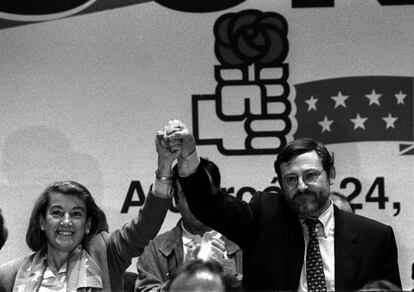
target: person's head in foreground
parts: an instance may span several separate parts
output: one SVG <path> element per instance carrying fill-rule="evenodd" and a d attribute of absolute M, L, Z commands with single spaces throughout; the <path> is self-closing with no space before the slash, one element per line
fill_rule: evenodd
<path fill-rule="evenodd" d="M 375 281 L 370 281 L 366 284 L 359 290 L 358 291 L 403 291 L 398 286 L 391 282 L 387 280 L 373 280 Z"/>
<path fill-rule="evenodd" d="M 214 291 L 218 292 L 231 291 L 242 291 L 241 284 L 236 278 L 225 271 L 220 263 L 213 261 L 194 260 L 183 265 L 169 283 L 167 290 L 175 292 L 184 291 Z"/>

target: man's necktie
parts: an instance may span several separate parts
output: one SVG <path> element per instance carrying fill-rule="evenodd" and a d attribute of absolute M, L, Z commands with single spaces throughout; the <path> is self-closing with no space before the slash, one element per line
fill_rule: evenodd
<path fill-rule="evenodd" d="M 307 224 L 309 232 L 309 240 L 307 248 L 306 261 L 306 274 L 308 289 L 308 291 L 327 291 L 322 259 L 320 252 L 318 240 L 316 237 L 315 228 L 316 224 L 320 221 L 316 220 L 308 219 L 304 222 Z"/>

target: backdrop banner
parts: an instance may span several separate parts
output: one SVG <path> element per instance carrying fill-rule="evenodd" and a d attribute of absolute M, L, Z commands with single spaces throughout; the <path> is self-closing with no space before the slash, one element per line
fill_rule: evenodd
<path fill-rule="evenodd" d="M 412 290 L 411 268 L 414 261 L 414 230 L 411 192 L 414 188 L 414 117 L 413 112 L 414 60 L 414 1 L 375 1 L 247 0 L 212 1 L 203 6 L 201 1 L 138 1 L 63 1 L 58 5 L 45 1 L 43 6 L 14 5 L 12 1 L 5 1 L 0 7 L 0 205 L 10 236 L 0 252 L 0 263 L 29 254 L 25 236 L 31 210 L 37 197 L 48 184 L 56 180 L 75 180 L 87 186 L 107 215 L 111 231 L 133 218 L 144 202 L 156 169 L 155 134 L 172 119 L 180 119 L 193 130 L 201 157 L 207 157 L 219 166 L 222 176 L 222 187 L 238 198 L 248 201 L 256 190 L 280 191 L 280 186 L 272 165 L 281 148 L 294 138 L 312 137 L 324 143 L 334 153 L 337 176 L 332 189 L 346 195 L 357 213 L 393 226 L 398 244 L 400 269 L 404 290 Z M 174 227 L 179 217 L 172 205 L 160 233 Z M 128 270 L 136 271 L 135 261 Z"/>

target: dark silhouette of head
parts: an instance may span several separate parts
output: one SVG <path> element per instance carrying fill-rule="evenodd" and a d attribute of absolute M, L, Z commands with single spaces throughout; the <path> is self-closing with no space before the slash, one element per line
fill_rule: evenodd
<path fill-rule="evenodd" d="M 212 229 L 197 219 L 188 206 L 187 201 L 178 179 L 178 173 L 177 164 L 173 168 L 173 179 L 172 177 L 173 194 L 175 206 L 181 215 L 184 226 L 186 230 L 193 234 L 198 234 L 202 236 L 205 232 L 211 231 Z M 203 164 L 212 182 L 212 186 L 214 193 L 220 189 L 220 184 L 221 178 L 220 174 L 219 169 L 211 160 L 203 159 Z"/>
<path fill-rule="evenodd" d="M 1 212 L 1 208 L 0 210 L 0 250 L 3 247 L 6 241 L 8 236 L 8 232 L 4 224 L 4 219 Z"/>

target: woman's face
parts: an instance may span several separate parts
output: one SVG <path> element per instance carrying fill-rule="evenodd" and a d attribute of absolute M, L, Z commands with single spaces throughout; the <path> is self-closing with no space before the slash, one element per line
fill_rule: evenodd
<path fill-rule="evenodd" d="M 56 251 L 69 253 L 77 247 L 81 243 L 83 238 L 86 233 L 89 233 L 90 225 L 90 218 L 87 217 L 86 207 L 84 202 L 78 197 L 74 195 L 66 195 L 58 193 L 51 193 L 49 196 L 49 204 L 47 207 L 45 217 L 41 216 L 40 219 L 41 229 L 45 232 L 48 243 L 48 249 L 52 249 Z"/>

